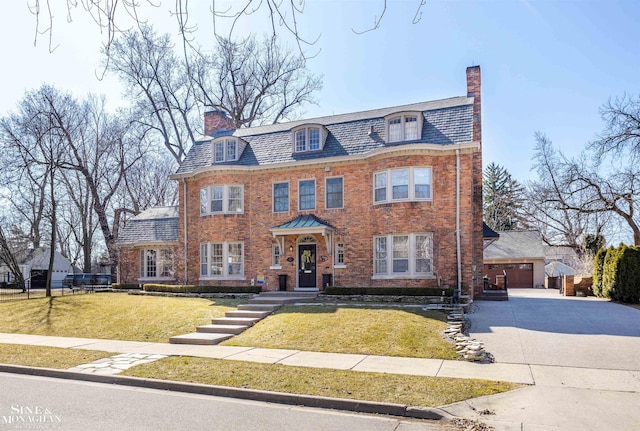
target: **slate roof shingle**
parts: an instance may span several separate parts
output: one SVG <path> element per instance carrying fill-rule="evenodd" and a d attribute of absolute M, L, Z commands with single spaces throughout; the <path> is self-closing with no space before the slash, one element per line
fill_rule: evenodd
<path fill-rule="evenodd" d="M 120 245 L 133 245 L 138 243 L 142 244 L 178 242 L 178 207 L 173 206 L 171 207 L 158 207 L 150 208 L 146 210 L 127 221 L 126 225 L 120 233 L 116 243 Z"/>
<path fill-rule="evenodd" d="M 395 146 L 408 143 L 420 143 L 442 145 L 473 142 L 473 98 L 463 96 L 453 98 L 353 113 L 241 129 L 219 133 L 242 138 L 248 144 L 238 161 L 223 163 L 216 163 L 216 166 L 225 165 L 256 166 L 315 159 L 363 154 L 373 150 L 387 146 Z M 396 112 L 421 111 L 424 115 L 422 135 L 418 141 L 385 144 L 385 116 Z M 291 151 L 291 129 L 304 124 L 320 124 L 325 126 L 329 132 L 323 150 L 319 152 L 295 154 Z M 176 174 L 187 174 L 203 167 L 212 166 L 212 152 L 211 137 L 204 137 L 193 145 Z M 374 133 L 369 133 L 373 127 Z"/>

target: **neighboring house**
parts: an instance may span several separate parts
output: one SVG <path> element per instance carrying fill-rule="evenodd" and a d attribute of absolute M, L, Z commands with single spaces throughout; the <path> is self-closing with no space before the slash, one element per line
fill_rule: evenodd
<path fill-rule="evenodd" d="M 545 245 L 545 260 L 547 264 L 554 262 L 560 262 L 574 269 L 580 267 L 580 259 L 576 251 L 573 247 L 565 246 L 559 246 Z"/>
<path fill-rule="evenodd" d="M 572 276 L 576 275 L 576 271 L 569 266 L 559 261 L 553 261 L 545 265 L 545 288 L 553 288 L 560 289 L 562 285 L 561 281 L 561 277 L 568 275 Z"/>
<path fill-rule="evenodd" d="M 148 209 L 128 220 L 120 233 L 116 243 L 120 251 L 118 278 L 119 283 L 176 283 L 174 258 L 178 244 L 178 207 L 172 207 L 157 207 Z"/>
<path fill-rule="evenodd" d="M 125 281 L 158 279 L 159 269 L 149 278 L 149 258 L 144 250 L 173 250 L 173 267 L 176 283 L 203 285 L 261 285 L 263 290 L 322 290 L 327 284 L 351 287 L 457 287 L 464 293 L 481 292 L 483 238 L 480 67 L 467 68 L 467 92 L 464 96 L 361 112 L 234 130 L 222 111 L 205 112 L 205 137 L 194 144 L 173 178 L 179 183 L 179 207 L 176 221 L 177 233 L 158 242 L 153 235 L 139 233 L 143 240 L 133 240 L 127 232 L 135 218 L 129 221 L 121 238 L 121 276 Z M 136 231 L 155 228 L 158 218 L 145 217 L 150 226 L 137 225 Z"/>
<path fill-rule="evenodd" d="M 540 233 L 533 231 L 498 231 L 499 238 L 484 250 L 484 276 L 488 277 L 490 283 L 495 283 L 496 276 L 507 274 L 507 288 L 526 288 L 543 287 L 545 280 L 545 262 L 544 245 Z"/>
<path fill-rule="evenodd" d="M 49 269 L 50 255 L 50 248 L 38 248 L 36 249 L 28 249 L 16 256 L 17 262 L 22 271 L 23 276 L 28 285 L 32 288 L 45 288 Z M 71 262 L 64 256 L 60 253 L 56 251 L 54 254 L 54 259 L 52 277 L 52 288 L 57 288 L 62 287 L 62 281 L 68 272 L 72 272 L 73 266 Z M 0 266 L 0 281 L 11 281 L 14 277 L 6 266 Z"/>

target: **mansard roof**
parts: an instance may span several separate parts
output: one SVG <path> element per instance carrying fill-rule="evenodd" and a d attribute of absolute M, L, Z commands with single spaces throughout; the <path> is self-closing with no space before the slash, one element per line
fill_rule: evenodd
<path fill-rule="evenodd" d="M 248 143 L 237 162 L 217 163 L 214 165 L 257 166 L 264 166 L 282 163 L 365 154 L 376 149 L 410 143 L 434 144 L 443 146 L 462 143 L 469 143 L 473 141 L 473 97 L 460 96 L 452 98 L 345 114 L 239 129 L 216 134 L 218 138 L 221 134 L 235 136 Z M 421 137 L 417 141 L 386 143 L 385 117 L 391 114 L 411 111 L 423 113 L 424 117 Z M 296 153 L 292 151 L 292 143 L 291 130 L 304 124 L 318 124 L 326 127 L 328 135 L 322 151 L 309 153 Z M 187 156 L 175 174 L 180 175 L 187 175 L 197 170 L 212 166 L 212 148 L 211 141 L 215 137 L 208 136 L 200 139 L 192 146 Z"/>

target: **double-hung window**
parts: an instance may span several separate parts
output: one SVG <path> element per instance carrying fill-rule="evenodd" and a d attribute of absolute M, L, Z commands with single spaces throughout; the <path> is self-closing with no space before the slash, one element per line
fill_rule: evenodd
<path fill-rule="evenodd" d="M 236 214 L 244 212 L 244 206 L 243 185 L 217 185 L 203 188 L 200 191 L 200 209 L 201 215 L 216 214 Z"/>
<path fill-rule="evenodd" d="M 278 244 L 273 244 L 272 247 L 272 263 L 271 267 L 272 269 L 281 268 L 281 254 L 280 245 Z"/>
<path fill-rule="evenodd" d="M 337 242 L 339 243 L 336 243 L 336 256 L 335 263 L 336 267 L 344 267 L 345 265 L 345 244 L 341 242 Z"/>
<path fill-rule="evenodd" d="M 236 139 L 225 139 L 223 140 L 214 142 L 213 147 L 214 159 L 214 163 L 219 163 L 227 161 L 236 161 L 238 157 L 238 145 Z"/>
<path fill-rule="evenodd" d="M 213 242 L 211 243 L 203 243 L 200 247 L 200 276 L 206 278 L 242 278 L 244 275 L 243 258 L 243 242 Z"/>
<path fill-rule="evenodd" d="M 299 210 L 315 210 L 315 180 L 301 180 L 299 183 L 299 194 L 298 192 L 299 200 Z"/>
<path fill-rule="evenodd" d="M 326 193 L 325 200 L 325 204 L 327 209 L 336 209 L 343 208 L 343 197 L 344 193 L 343 186 L 343 177 L 335 177 L 326 179 L 325 192 Z"/>
<path fill-rule="evenodd" d="M 433 275 L 433 237 L 431 233 L 413 233 L 409 234 L 395 235 L 374 236 L 374 276 L 383 277 L 420 277 Z"/>
<path fill-rule="evenodd" d="M 374 195 L 374 203 L 384 203 L 396 201 L 409 201 L 432 200 L 432 167 L 411 167 L 409 168 L 392 169 L 374 173 L 373 181 Z"/>
<path fill-rule="evenodd" d="M 289 182 L 284 182 L 282 183 L 273 183 L 273 212 L 289 212 Z"/>

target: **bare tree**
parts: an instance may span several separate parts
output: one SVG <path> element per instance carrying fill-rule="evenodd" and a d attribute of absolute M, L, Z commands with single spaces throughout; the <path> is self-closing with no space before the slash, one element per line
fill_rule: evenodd
<path fill-rule="evenodd" d="M 548 242 L 560 239 L 564 245 L 568 245 L 580 250 L 584 234 L 601 235 L 607 222 L 611 222 L 609 215 L 620 217 L 632 231 L 634 243 L 640 246 L 640 221 L 636 209 L 639 203 L 638 188 L 640 184 L 640 176 L 635 166 L 623 167 L 612 165 L 604 166 L 599 162 L 590 162 L 590 158 L 585 155 L 577 159 L 569 159 L 554 150 L 549 138 L 537 132 L 536 137 L 537 142 L 535 160 L 535 166 L 539 177 L 538 181 L 531 182 L 528 187 L 529 219 L 543 227 Z M 604 175 L 601 170 L 607 170 Z"/>
<path fill-rule="evenodd" d="M 204 106 L 226 112 L 236 127 L 246 127 L 257 124 L 274 123 L 291 118 L 300 107 L 308 103 L 314 103 L 313 93 L 321 88 L 321 79 L 308 71 L 304 58 L 282 48 L 275 38 L 267 38 L 261 44 L 252 36 L 238 42 L 219 38 L 217 50 L 210 56 L 199 55 L 190 67 L 191 73 L 190 77 L 195 88 L 198 99 Z"/>
<path fill-rule="evenodd" d="M 171 155 L 178 163 L 183 160 L 189 147 L 195 140 L 196 133 L 192 125 L 199 116 L 196 109 L 196 103 L 183 62 L 175 54 L 169 35 L 157 35 L 151 26 L 142 25 L 139 31 L 130 31 L 114 40 L 105 62 L 107 68 L 118 75 L 127 88 L 128 95 L 137 112 L 137 123 L 160 140 Z"/>
<path fill-rule="evenodd" d="M 229 39 L 234 39 L 240 22 L 253 16 L 259 16 L 267 22 L 271 29 L 271 36 L 291 37 L 298 48 L 299 53 L 304 57 L 309 57 L 306 51 L 316 45 L 322 35 L 309 35 L 305 33 L 300 22 L 305 13 L 306 0 L 235 0 L 226 2 L 219 0 L 211 0 L 209 8 L 211 25 L 215 35 Z M 150 9 L 162 7 L 162 2 L 149 0 L 145 2 L 129 1 L 114 2 L 109 0 L 66 0 L 65 17 L 67 22 L 72 22 L 77 13 L 84 13 L 90 16 L 104 36 L 103 45 L 108 52 L 116 37 L 134 27 L 147 23 Z M 51 53 L 56 47 L 53 35 L 56 12 L 55 6 L 62 7 L 59 2 L 56 6 L 49 0 L 34 0 L 28 3 L 29 10 L 35 18 L 34 45 L 42 35 L 48 36 L 49 49 Z M 185 44 L 191 43 L 198 28 L 197 24 L 193 23 L 193 13 L 188 0 L 175 0 L 174 9 L 168 11 L 176 20 L 179 31 Z M 398 5 L 384 0 L 379 5 L 365 11 L 373 15 L 372 26 L 361 29 L 352 28 L 353 33 L 360 34 L 379 29 L 388 9 Z M 411 20 L 412 25 L 421 21 L 423 9 L 427 0 L 414 0 L 417 6 Z"/>
<path fill-rule="evenodd" d="M 129 32 L 114 40 L 109 55 L 104 59 L 108 69 L 117 74 L 126 86 L 138 114 L 136 119 L 138 129 L 142 128 L 147 139 L 158 138 L 178 164 L 183 160 L 189 147 L 201 133 L 202 116 L 197 107 L 205 107 L 224 111 L 232 120 L 235 127 L 244 127 L 256 124 L 275 122 L 294 117 L 298 109 L 306 103 L 314 103 L 313 93 L 321 88 L 321 80 L 306 69 L 306 64 L 303 58 L 281 48 L 274 37 L 259 43 L 253 37 L 237 42 L 219 38 L 215 51 L 209 55 L 189 47 L 180 58 L 175 52 L 168 35 L 157 35 L 151 26 L 142 25 L 139 31 Z"/>
<path fill-rule="evenodd" d="M 25 280 L 15 255 L 14 250 L 6 236 L 2 227 L 2 223 L 0 223 L 0 260 L 9 270 L 14 276 L 15 280 L 14 283 L 25 292 Z"/>
<path fill-rule="evenodd" d="M 111 200 L 120 187 L 127 170 L 136 163 L 141 154 L 137 141 L 127 136 L 128 121 L 122 121 L 105 111 L 104 99 L 90 97 L 83 101 L 78 101 L 69 94 L 62 93 L 50 86 L 45 85 L 38 90 L 28 93 L 20 104 L 20 112 L 0 121 L 3 141 L 14 151 L 25 154 L 24 160 L 36 165 L 48 166 L 49 159 L 43 157 L 44 150 L 36 151 L 44 133 L 54 136 L 59 146 L 55 166 L 65 171 L 65 175 L 55 181 L 57 188 L 68 187 L 74 191 L 65 195 L 72 201 L 76 212 L 82 213 L 77 220 L 79 224 L 73 231 L 82 247 L 83 265 L 86 269 L 90 267 L 93 238 L 96 222 L 102 234 L 107 250 L 115 257 L 114 246 L 113 225 L 118 223 L 119 214 L 130 209 L 115 210 L 111 208 Z M 56 225 L 52 225 L 50 234 L 54 238 L 59 229 Z M 47 130 L 43 130 L 44 121 L 34 121 L 46 117 Z M 56 198 L 48 202 L 56 203 Z"/>
<path fill-rule="evenodd" d="M 600 134 L 599 138 L 588 145 L 588 148 L 594 151 L 596 156 L 600 159 L 607 155 L 612 156 L 617 159 L 630 157 L 634 157 L 634 162 L 640 155 L 640 96 L 634 98 L 628 95 L 611 100 L 600 109 L 601 116 L 606 125 L 604 131 Z"/>

